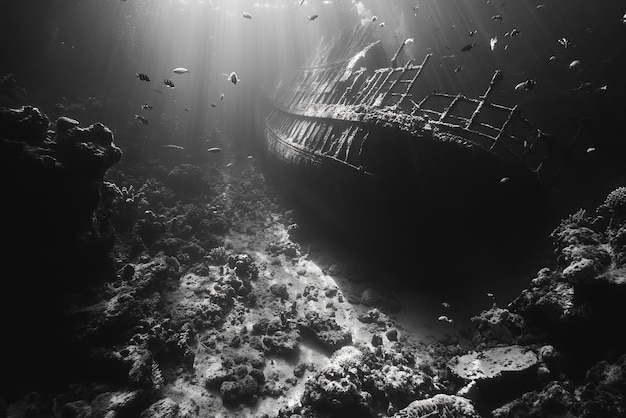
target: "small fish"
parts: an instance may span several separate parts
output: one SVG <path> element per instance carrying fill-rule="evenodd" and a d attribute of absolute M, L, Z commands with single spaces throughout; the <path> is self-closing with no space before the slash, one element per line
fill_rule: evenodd
<path fill-rule="evenodd" d="M 225 96 L 225 95 L 223 92 L 220 96 L 220 101 L 224 101 L 223 100 Z"/>
<path fill-rule="evenodd" d="M 134 118 L 140 122 L 145 125 L 147 125 L 149 124 L 148 119 L 140 115 L 136 114 L 135 113 Z"/>
<path fill-rule="evenodd" d="M 248 155 L 247 158 L 248 159 L 252 159 L 255 158 L 251 155 Z"/>
<path fill-rule="evenodd" d="M 494 51 L 496 46 L 498 42 L 498 41 L 497 37 L 494 37 L 490 39 L 490 45 L 491 51 Z"/>
<path fill-rule="evenodd" d="M 309 22 L 312 21 L 313 21 L 319 17 L 319 15 L 318 14 L 314 14 L 310 16 L 307 16 Z"/>
<path fill-rule="evenodd" d="M 450 304 L 446 302 L 442 302 L 442 306 L 445 308 L 450 308 L 451 305 Z"/>
<path fill-rule="evenodd" d="M 158 89 L 154 89 L 154 91 L 160 94 L 164 94 L 164 92 L 162 90 Z"/>
<path fill-rule="evenodd" d="M 456 25 L 451 25 L 450 30 L 452 30 L 456 29 Z"/>
<path fill-rule="evenodd" d="M 163 82 L 166 86 L 172 89 L 176 87 L 175 86 L 174 83 L 170 80 L 168 79 L 164 79 Z"/>
<path fill-rule="evenodd" d="M 189 70 L 185 68 L 181 67 L 178 67 L 173 70 L 174 73 L 179 74 L 184 74 L 189 73 Z"/>
<path fill-rule="evenodd" d="M 536 9 L 539 10 L 545 8 L 545 5 L 544 4 L 540 4 L 536 6 Z"/>
<path fill-rule="evenodd" d="M 503 18 L 500 14 L 496 14 L 496 15 L 491 16 L 492 20 L 497 21 L 502 21 L 503 19 Z"/>
<path fill-rule="evenodd" d="M 188 107 L 186 107 L 185 106 L 184 111 L 189 112 L 190 111 Z"/>
<path fill-rule="evenodd" d="M 463 66 L 459 66 L 455 68 L 454 71 L 456 73 L 461 72 L 463 70 Z"/>
<path fill-rule="evenodd" d="M 377 17 L 379 16 L 375 15 L 373 17 L 372 15 L 371 21 L 374 22 L 379 18 Z"/>
<path fill-rule="evenodd" d="M 453 325 L 454 321 L 448 317 L 444 315 L 442 315 L 438 317 L 438 320 L 444 322 L 446 322 Z"/>
<path fill-rule="evenodd" d="M 413 43 L 414 43 L 414 38 L 408 38 L 404 40 L 403 44 L 406 45 Z"/>
<path fill-rule="evenodd" d="M 549 59 L 550 62 L 559 62 L 558 56 L 557 58 L 555 55 L 552 55 Z"/>
<path fill-rule="evenodd" d="M 604 86 L 599 87 L 595 89 L 595 92 L 600 92 L 607 91 L 608 89 L 608 85 L 604 85 Z"/>
<path fill-rule="evenodd" d="M 579 60 L 574 60 L 569 64 L 568 68 L 571 69 L 573 69 L 581 65 L 581 61 Z"/>
<path fill-rule="evenodd" d="M 472 43 L 465 46 L 460 50 L 463 52 L 467 52 L 471 50 L 472 49 L 478 45 L 474 43 Z"/>
<path fill-rule="evenodd" d="M 215 103 L 211 103 L 210 106 L 214 108 L 218 107 L 217 106 Z"/>
<path fill-rule="evenodd" d="M 153 106 L 148 103 L 141 105 L 141 108 L 146 110 L 150 110 L 153 109 Z"/>
<path fill-rule="evenodd" d="M 571 47 L 571 42 L 566 38 L 564 37 L 557 39 L 557 42 L 563 46 L 566 50 L 570 45 Z"/>
<path fill-rule="evenodd" d="M 381 22 L 379 25 L 379 27 L 384 27 L 385 26 L 385 22 Z"/>
<path fill-rule="evenodd" d="M 596 148 L 592 147 L 588 148 L 586 151 L 587 153 L 591 153 L 596 151 Z"/>
<path fill-rule="evenodd" d="M 229 74 L 222 73 L 222 74 L 227 76 L 227 80 L 231 82 L 236 85 L 240 80 L 235 72 L 232 72 Z"/>
<path fill-rule="evenodd" d="M 478 30 L 472 30 L 470 31 L 469 31 L 468 35 L 471 37 L 475 36 L 478 32 Z"/>
<path fill-rule="evenodd" d="M 516 37 L 520 35 L 522 33 L 517 29 L 515 28 L 511 30 L 509 35 L 511 36 L 509 37 Z"/>
<path fill-rule="evenodd" d="M 143 73 L 136 73 L 136 77 L 140 79 L 142 81 L 149 82 L 151 81 L 148 75 L 147 75 Z"/>
<path fill-rule="evenodd" d="M 486 294 L 489 298 L 494 299 L 495 299 L 495 295 L 492 293 L 488 293 Z"/>
<path fill-rule="evenodd" d="M 414 16 L 416 16 L 419 10 L 419 6 L 417 2 L 416 2 L 413 7 L 414 12 Z"/>
<path fill-rule="evenodd" d="M 626 23 L 626 12 L 623 17 L 620 19 L 621 23 Z"/>
<path fill-rule="evenodd" d="M 232 164 L 234 163 L 229 163 L 224 167 L 228 168 L 234 165 Z"/>
<path fill-rule="evenodd" d="M 209 148 L 208 147 L 207 152 L 212 153 L 218 153 L 222 151 L 222 149 L 217 147 L 211 147 L 213 148 Z"/>
<path fill-rule="evenodd" d="M 182 150 L 186 149 L 185 148 L 179 145 L 169 144 L 167 145 L 163 145 L 162 148 L 173 149 Z"/>
<path fill-rule="evenodd" d="M 252 19 L 252 15 L 248 12 L 243 12 L 242 15 L 242 17 L 248 19 Z"/>
<path fill-rule="evenodd" d="M 536 85 L 536 80 L 529 79 L 520 83 L 515 86 L 515 90 L 520 91 L 522 90 L 527 91 L 532 90 Z"/>
<path fill-rule="evenodd" d="M 299 4 L 299 7 L 303 5 L 305 1 L 306 0 L 301 0 Z"/>
<path fill-rule="evenodd" d="M 510 180 L 510 178 L 508 177 L 503 177 L 500 181 L 501 184 L 504 184 L 509 182 Z"/>

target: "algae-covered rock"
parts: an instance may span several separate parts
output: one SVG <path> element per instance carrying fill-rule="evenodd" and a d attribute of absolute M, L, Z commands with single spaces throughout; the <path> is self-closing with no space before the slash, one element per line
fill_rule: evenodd
<path fill-rule="evenodd" d="M 465 380 L 483 380 L 496 378 L 500 376 L 504 373 L 511 373 L 524 371 L 537 365 L 538 361 L 537 355 L 533 351 L 517 345 L 512 346 L 498 347 L 480 352 L 471 352 L 461 356 L 457 356 L 450 360 L 448 367 L 455 375 Z"/>
<path fill-rule="evenodd" d="M 420 400 L 416 400 L 394 415 L 394 418 L 424 418 L 431 417 L 454 418 L 478 418 L 479 416 L 471 402 L 467 399 L 458 396 L 442 394 L 438 394 L 431 398 Z"/>

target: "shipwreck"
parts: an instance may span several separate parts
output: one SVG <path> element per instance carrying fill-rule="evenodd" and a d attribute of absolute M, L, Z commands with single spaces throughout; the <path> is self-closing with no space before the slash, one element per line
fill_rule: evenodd
<path fill-rule="evenodd" d="M 281 78 L 263 105 L 262 131 L 266 153 L 282 180 L 290 184 L 313 209 L 315 216 L 322 216 L 353 234 L 355 230 L 388 234 L 391 229 L 408 240 L 458 232 L 476 232 L 525 230 L 537 220 L 536 213 L 543 211 L 542 198 L 556 180 L 563 164 L 564 150 L 555 139 L 531 124 L 517 106 L 510 107 L 494 103 L 489 99 L 503 76 L 499 70 L 493 73 L 482 95 L 474 98 L 458 93 L 437 92 L 422 78 L 432 56 L 427 54 L 419 64 L 409 60 L 400 64 L 404 41 L 393 58 L 388 59 L 380 43 L 373 36 L 375 24 L 365 24 L 321 44 L 306 65 Z"/>

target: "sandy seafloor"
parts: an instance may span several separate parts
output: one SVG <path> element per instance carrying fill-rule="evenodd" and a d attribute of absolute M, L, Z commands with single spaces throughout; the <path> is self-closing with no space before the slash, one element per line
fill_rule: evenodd
<path fill-rule="evenodd" d="M 263 371 L 267 379 L 284 388 L 284 394 L 278 397 L 262 396 L 253 405 L 225 406 L 218 391 L 207 389 L 205 382 L 206 373 L 220 370 L 222 355 L 235 353 L 242 348 L 231 348 L 228 343 L 246 327 L 247 331 L 261 318 L 275 319 L 281 310 L 287 310 L 293 301 L 298 301 L 298 313 L 313 311 L 332 316 L 341 327 L 352 332 L 352 345 L 364 344 L 373 349 L 371 342 L 374 334 L 384 335 L 387 329 L 397 329 L 400 343 L 424 361 L 435 364 L 442 351 L 455 346 L 459 349 L 451 354 L 464 352 L 471 344 L 459 331 L 465 329 L 465 337 L 471 338 L 471 317 L 492 306 L 494 299 L 506 305 L 526 284 L 518 278 L 486 277 L 461 288 L 431 289 L 428 285 L 429 277 L 422 277 L 418 267 L 406 271 L 410 281 L 424 281 L 425 290 L 402 288 L 397 277 L 390 280 L 385 275 L 401 274 L 386 271 L 380 260 L 362 258 L 353 254 L 350 250 L 319 235 L 296 243 L 290 240 L 288 229 L 297 213 L 280 198 L 281 193 L 266 181 L 258 161 L 254 157 L 226 166 L 227 156 L 221 155 L 216 162 L 208 162 L 203 174 L 211 189 L 212 198 L 193 198 L 194 205 L 209 205 L 221 213 L 230 214 L 231 227 L 224 237 L 224 246 L 231 254 L 248 254 L 259 267 L 259 278 L 252 281 L 252 291 L 257 297 L 257 304 L 248 308 L 238 300 L 221 326 L 198 331 L 197 337 L 200 342 L 195 349 L 194 371 L 190 372 L 178 367 L 164 374 L 167 378 L 162 394 L 179 403 L 192 399 L 199 407 L 199 416 L 242 417 L 274 416 L 281 408 L 299 403 L 307 379 L 328 365 L 330 353 L 309 338 L 304 338 L 296 355 L 285 356 L 267 355 Z M 184 271 L 190 267 L 183 265 L 179 286 L 164 288 L 165 314 L 173 316 L 201 302 L 206 296 L 202 289 L 211 287 L 211 277 L 219 276 L 221 266 L 209 265 L 209 273 L 199 274 Z M 380 309 L 387 318 L 386 325 L 367 324 L 358 319 L 372 309 Z M 286 285 L 288 299 L 283 300 L 270 290 L 270 285 Z M 300 363 L 313 365 L 301 378 L 294 378 L 293 369 Z M 316 298 L 309 300 L 300 296 L 307 288 L 314 289 Z M 119 180 L 127 177 L 122 164 L 112 177 Z M 296 250 L 288 255 L 276 251 L 276 247 Z M 210 348 L 203 341 L 213 341 L 216 345 Z M 143 174 L 133 169 L 135 180 Z M 383 346 L 392 343 L 384 336 Z M 337 289 L 337 293 L 326 293 L 330 289 Z M 444 354 L 443 362 L 451 357 Z M 442 320 L 441 315 L 451 320 Z"/>

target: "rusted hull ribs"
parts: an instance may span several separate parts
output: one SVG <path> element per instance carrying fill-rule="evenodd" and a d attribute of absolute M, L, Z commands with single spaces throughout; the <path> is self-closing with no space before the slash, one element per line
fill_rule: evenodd
<path fill-rule="evenodd" d="M 429 62 L 430 54 L 418 65 L 408 62 L 404 66 L 372 69 L 369 57 L 380 51 L 378 42 L 368 44 L 351 57 L 325 62 L 318 56 L 312 61 L 315 65 L 298 70 L 277 92 L 266 112 L 265 125 L 268 152 L 275 157 L 291 164 L 302 164 L 316 167 L 329 160 L 368 175 L 376 175 L 376 171 L 367 165 L 376 163 L 363 157 L 368 145 L 382 129 L 407 135 L 417 141 L 423 139 L 446 142 L 452 141 L 464 147 L 472 147 L 495 158 L 521 164 L 534 174 L 542 185 L 549 187 L 555 182 L 562 164 L 559 158 L 558 146 L 551 138 L 532 126 L 520 113 L 518 108 L 495 104 L 489 100 L 491 93 L 502 77 L 499 71 L 495 72 L 484 94 L 475 98 L 430 91 L 427 86 L 420 84 L 422 72 Z"/>

